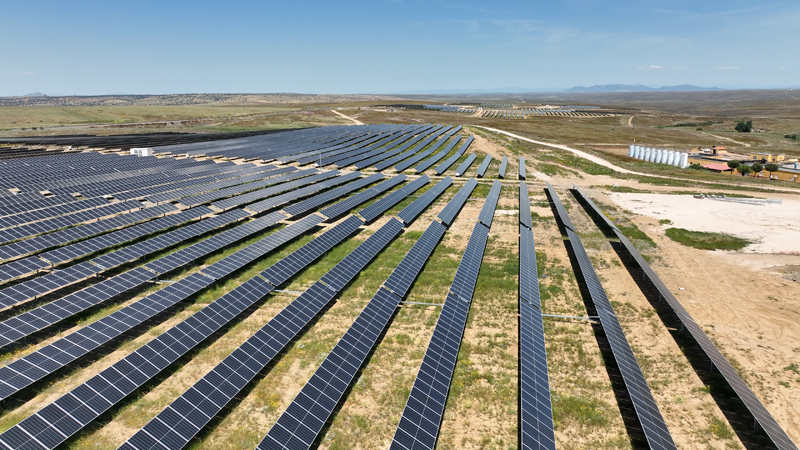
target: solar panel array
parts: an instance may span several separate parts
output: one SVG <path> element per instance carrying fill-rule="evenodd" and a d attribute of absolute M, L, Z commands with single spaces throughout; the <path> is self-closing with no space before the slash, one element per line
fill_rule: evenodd
<path fill-rule="evenodd" d="M 381 173 L 376 173 L 362 179 L 359 179 L 344 186 L 334 189 L 297 203 L 293 204 L 283 209 L 289 214 L 293 216 L 302 214 L 357 190 L 364 188 L 381 180 L 386 177 Z"/>
<path fill-rule="evenodd" d="M 138 267 L 122 273 L 81 290 L 0 323 L 0 347 L 8 345 L 45 328 L 123 293 L 128 292 L 159 276 L 148 267 Z M 169 247 L 248 217 L 242 210 L 235 210 L 189 226 L 93 259 L 92 263 L 100 267 L 99 261 L 111 267 L 128 259 L 132 260 L 146 254 Z M 274 224 L 284 216 L 276 215 L 251 222 L 219 235 L 217 239 L 204 241 L 181 251 L 183 258 L 178 258 L 168 255 L 151 263 L 155 267 L 181 267 L 254 233 Z"/>
<path fill-rule="evenodd" d="M 457 135 L 455 138 L 451 140 L 445 148 L 428 159 L 419 163 L 414 169 L 416 173 L 420 173 L 426 170 L 431 167 L 443 158 L 461 141 L 462 137 Z"/>
<path fill-rule="evenodd" d="M 446 231 L 446 226 L 439 222 L 433 221 L 359 315 L 270 430 L 259 445 L 257 449 L 306 449 L 310 448 L 365 362 L 368 356 L 377 344 L 379 337 L 387 327 L 392 316 Z"/>
<path fill-rule="evenodd" d="M 126 442 L 121 448 L 126 449 L 158 448 L 181 449 L 200 430 L 293 340 L 296 335 L 384 248 L 402 231 L 402 224 L 395 220 L 390 220 L 329 271 L 322 280 L 315 283 L 287 306 L 236 350 Z M 304 263 L 303 267 L 309 263 L 310 258 L 306 257 L 296 263 L 286 262 L 286 258 L 267 269 L 259 275 L 277 286 L 299 271 L 298 267 Z M 339 225 L 350 223 L 350 234 L 363 223 L 353 215 Z M 324 283 L 326 277 L 336 280 L 335 284 Z M 287 272 L 286 267 L 293 267 L 291 274 Z"/>
<path fill-rule="evenodd" d="M 384 213 L 389 209 L 428 183 L 431 179 L 426 175 L 424 175 L 398 189 L 361 210 L 359 214 L 369 223 Z"/>
<path fill-rule="evenodd" d="M 781 450 L 796 450 L 797 446 L 793 443 L 787 434 L 743 380 L 739 374 L 697 323 L 633 245 L 630 241 L 600 209 L 579 187 L 575 186 L 575 190 L 580 198 L 588 204 L 595 216 L 601 218 L 620 241 L 628 254 L 633 258 L 644 273 L 645 277 L 655 288 L 670 307 L 685 328 L 719 372 L 775 446 Z"/>
<path fill-rule="evenodd" d="M 478 221 L 475 225 L 472 233 L 437 322 L 430 342 L 423 358 L 421 366 L 404 409 L 391 444 L 390 449 L 405 449 L 409 450 L 434 449 L 437 440 L 452 377 L 478 275 L 488 239 L 490 227 Z M 481 212 L 482 216 L 493 215 L 498 200 L 490 195 L 485 202 Z"/>
<path fill-rule="evenodd" d="M 525 180 L 526 178 L 526 173 L 525 160 L 523 156 L 519 156 L 519 179 L 521 180 Z"/>
<path fill-rule="evenodd" d="M 385 192 L 403 182 L 407 179 L 407 176 L 400 174 L 375 186 L 365 190 L 340 202 L 335 204 L 320 211 L 320 213 L 329 219 L 333 219 L 342 215 L 361 204 Z"/>
<path fill-rule="evenodd" d="M 443 173 L 459 159 L 463 155 L 474 140 L 474 136 L 470 135 L 467 139 L 455 153 L 444 161 L 435 169 L 437 175 L 441 175 Z"/>
<path fill-rule="evenodd" d="M 275 288 L 258 275 L 226 294 L 132 353 L 0 435 L 0 442 L 8 448 L 54 448 L 139 387 Z M 194 294 L 212 284 L 214 280 L 231 273 L 314 227 L 324 219 L 319 216 L 312 215 L 290 225 L 241 250 L 147 297 L 151 298 L 165 291 L 172 291 L 165 300 L 169 304 L 173 304 Z M 335 239 L 322 241 L 322 254 Z M 129 328 L 129 323 L 121 323 L 113 331 Z M 54 361 L 49 366 L 56 366 L 58 362 Z"/>
<path fill-rule="evenodd" d="M 246 206 L 247 210 L 257 213 L 261 213 L 278 207 L 335 186 L 360 178 L 363 175 L 359 172 L 352 172 L 347 174 L 336 176 L 311 185 L 289 191 L 283 194 L 266 199 Z"/>
<path fill-rule="evenodd" d="M 647 442 L 651 449 L 677 449 L 677 448 L 661 413 L 612 306 L 578 235 L 567 217 L 561 216 L 562 224 L 570 223 L 566 230 L 569 240 L 579 266 L 581 275 L 590 295 L 615 360 L 618 366 Z M 549 197 L 555 202 L 558 196 L 554 188 L 548 184 Z M 562 216 L 563 204 L 560 209 L 556 207 L 557 213 Z"/>
<path fill-rule="evenodd" d="M 523 450 L 556 450 L 547 361 L 547 356 L 542 311 L 539 288 L 534 237 L 531 225 L 530 202 L 528 187 L 524 182 L 520 182 L 519 191 L 520 220 L 519 229 L 520 234 L 519 249 L 519 375 L 519 448 Z"/>
<path fill-rule="evenodd" d="M 452 185 L 453 181 L 450 177 L 446 177 L 423 194 L 408 206 L 398 213 L 398 217 L 407 225 L 414 221 L 420 214 L 448 188 Z"/>
<path fill-rule="evenodd" d="M 421 142 L 409 150 L 400 153 L 388 159 L 381 160 L 374 165 L 377 170 L 383 170 L 415 154 L 420 150 L 424 148 L 440 136 L 451 131 L 453 127 L 451 126 L 446 126 L 438 130 Z"/>

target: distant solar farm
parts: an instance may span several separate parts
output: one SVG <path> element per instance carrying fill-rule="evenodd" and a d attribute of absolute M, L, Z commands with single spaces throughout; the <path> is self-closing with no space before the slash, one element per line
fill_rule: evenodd
<path fill-rule="evenodd" d="M 603 108 L 596 106 L 574 105 L 539 105 L 533 106 L 508 103 L 468 103 L 461 102 L 457 103 L 440 105 L 434 104 L 396 104 L 378 105 L 373 108 L 406 109 L 456 113 L 486 118 L 523 119 L 530 119 L 538 117 L 601 117 L 625 114 L 633 114 L 632 110 L 622 110 Z"/>
<path fill-rule="evenodd" d="M 545 309 L 535 242 L 538 217 L 530 208 L 538 204 L 550 210 L 570 253 L 573 275 L 587 294 L 589 321 L 601 328 L 620 376 L 616 386 L 631 402 L 626 419 L 640 448 L 677 449 L 676 443 L 603 284 L 578 233 L 588 230 L 613 237 L 643 292 L 656 292 L 701 357 L 722 375 L 770 446 L 783 450 L 797 448 L 733 367 L 622 232 L 581 187 L 559 190 L 549 183 L 527 180 L 525 157 L 494 156 L 474 150 L 476 138 L 460 126 L 419 124 L 335 126 L 180 143 L 162 142 L 138 156 L 125 151 L 93 151 L 16 153 L 0 162 L 0 347 L 8 354 L 0 371 L 0 394 L 9 424 L 0 435 L 0 449 L 50 449 L 83 444 L 82 438 L 113 418 L 123 416 L 151 391 L 173 380 L 169 400 L 133 423 L 112 445 L 126 450 L 202 448 L 214 440 L 213 430 L 235 411 L 247 410 L 236 448 L 315 449 L 331 438 L 332 424 L 346 415 L 340 413 L 358 398 L 391 393 L 391 399 L 364 400 L 362 405 L 390 411 L 383 423 L 371 423 L 383 436 L 373 447 L 400 450 L 434 449 L 443 437 L 442 425 L 465 411 L 451 408 L 459 370 L 471 363 L 458 355 L 477 336 L 469 334 L 476 307 L 496 294 L 479 283 L 496 251 L 514 257 L 495 277 L 516 292 L 510 304 L 497 304 L 495 323 L 513 323 L 518 335 L 503 337 L 518 349 L 505 376 L 513 378 L 511 401 L 496 418 L 517 435 L 502 448 L 556 449 L 556 434 L 549 378 Z M 538 110 L 506 104 L 457 104 L 439 108 L 445 112 L 534 116 Z M 594 229 L 581 231 L 571 220 L 579 213 L 564 206 L 565 195 L 594 219 Z M 305 346 L 304 335 L 325 332 L 309 361 L 292 359 Z M 604 115 L 592 107 L 547 109 L 549 115 Z M 416 340 L 418 347 L 402 359 L 387 357 L 389 347 Z M 197 375 L 184 371 L 213 348 L 219 349 Z M 395 377 L 401 385 L 397 390 L 364 387 L 385 382 Z M 324 321 L 341 306 L 353 310 L 336 321 Z M 246 409 L 242 402 L 260 392 L 258 408 Z M 225 340 L 246 325 L 244 336 L 233 344 Z M 284 377 L 293 380 L 297 389 L 281 388 Z"/>

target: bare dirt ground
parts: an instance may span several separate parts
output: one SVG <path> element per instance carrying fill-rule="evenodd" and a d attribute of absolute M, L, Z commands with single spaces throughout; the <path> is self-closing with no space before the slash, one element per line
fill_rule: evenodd
<path fill-rule="evenodd" d="M 355 125 L 363 125 L 365 124 L 351 117 L 341 113 L 335 110 L 330 111 L 339 116 L 353 122 L 352 124 Z"/>
<path fill-rule="evenodd" d="M 755 242 L 744 249 L 745 252 L 767 253 L 792 252 L 800 252 L 800 200 L 793 196 L 783 196 L 781 204 L 755 205 L 709 199 L 698 199 L 690 195 L 649 194 L 631 193 L 611 193 L 609 198 L 622 208 L 644 216 L 671 220 L 674 227 L 689 229 L 693 231 L 722 232 L 745 238 Z"/>

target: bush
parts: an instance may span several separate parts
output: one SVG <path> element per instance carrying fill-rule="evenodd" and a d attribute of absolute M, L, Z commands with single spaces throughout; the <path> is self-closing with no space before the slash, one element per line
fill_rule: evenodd
<path fill-rule="evenodd" d="M 735 131 L 740 132 L 751 132 L 753 127 L 752 121 L 747 121 L 741 120 L 739 121 L 738 121 L 735 127 Z"/>
<path fill-rule="evenodd" d="M 690 169 L 697 170 L 705 170 L 705 169 L 701 164 L 697 163 L 691 163 L 689 167 Z"/>
<path fill-rule="evenodd" d="M 788 134 L 784 136 L 784 138 L 794 140 L 800 140 L 800 134 L 794 133 L 796 134 Z"/>

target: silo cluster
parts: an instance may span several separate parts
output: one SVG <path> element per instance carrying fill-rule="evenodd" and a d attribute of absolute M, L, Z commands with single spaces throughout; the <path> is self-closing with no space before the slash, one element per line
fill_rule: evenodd
<path fill-rule="evenodd" d="M 671 165 L 682 168 L 685 168 L 689 166 L 688 159 L 688 153 L 684 152 L 679 152 L 671 150 L 640 146 L 636 145 L 629 145 L 628 156 L 634 158 L 651 162 Z"/>

